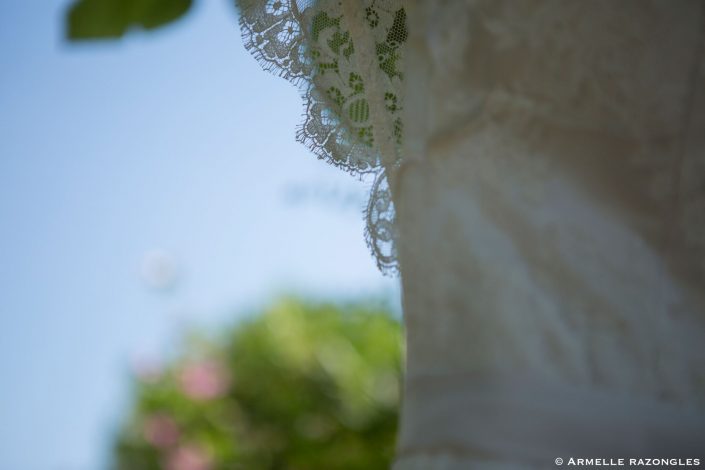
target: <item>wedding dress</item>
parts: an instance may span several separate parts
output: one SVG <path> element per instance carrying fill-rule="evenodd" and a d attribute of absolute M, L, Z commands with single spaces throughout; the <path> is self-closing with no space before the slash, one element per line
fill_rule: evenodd
<path fill-rule="evenodd" d="M 247 46 L 269 67 L 298 83 L 307 101 L 307 118 L 298 135 L 316 154 L 356 174 L 373 178 L 368 218 L 368 241 L 383 271 L 400 271 L 408 355 L 396 470 L 431 470 L 473 468 L 551 468 L 558 458 L 702 458 L 705 447 L 705 0 L 465 0 L 272 2 L 243 0 L 241 21 Z"/>

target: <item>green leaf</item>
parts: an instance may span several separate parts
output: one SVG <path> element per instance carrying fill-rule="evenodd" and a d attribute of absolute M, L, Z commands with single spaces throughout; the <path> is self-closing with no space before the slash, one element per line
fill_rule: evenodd
<path fill-rule="evenodd" d="M 121 37 L 129 30 L 136 27 L 150 30 L 164 26 L 182 17 L 191 7 L 193 0 L 77 0 L 72 4 L 67 13 L 66 24 L 66 34 L 69 40 L 116 39 Z"/>

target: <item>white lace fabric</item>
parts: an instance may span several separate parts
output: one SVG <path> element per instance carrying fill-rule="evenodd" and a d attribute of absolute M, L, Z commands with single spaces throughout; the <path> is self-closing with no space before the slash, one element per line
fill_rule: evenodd
<path fill-rule="evenodd" d="M 246 48 L 252 52 L 266 70 L 274 72 L 296 84 L 301 91 L 305 102 L 305 119 L 298 130 L 296 138 L 320 158 L 353 174 L 372 179 L 371 194 L 365 213 L 367 225 L 366 233 L 368 244 L 383 273 L 395 273 L 397 269 L 395 238 L 394 210 L 388 180 L 401 158 L 402 121 L 401 116 L 402 46 L 406 39 L 406 16 L 401 0 L 340 1 L 336 0 L 304 1 L 240 0 L 240 21 Z"/>

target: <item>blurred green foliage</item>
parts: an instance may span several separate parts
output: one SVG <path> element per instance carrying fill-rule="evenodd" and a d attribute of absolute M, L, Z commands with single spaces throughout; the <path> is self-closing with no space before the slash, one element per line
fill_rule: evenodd
<path fill-rule="evenodd" d="M 392 459 L 397 425 L 401 363 L 401 340 L 399 323 L 383 308 L 371 303 L 340 306 L 285 300 L 227 330 L 216 339 L 194 334 L 187 343 L 181 356 L 162 370 L 143 372 L 136 381 L 136 400 L 134 409 L 120 433 L 115 446 L 115 468 L 122 470 L 215 470 L 228 469 L 369 470 L 389 468 Z"/>
<path fill-rule="evenodd" d="M 140 28 L 151 30 L 168 24 L 184 16 L 192 6 L 193 0 L 75 0 L 68 10 L 66 21 L 66 37 L 71 40 L 111 39 L 120 38 L 131 28 Z"/>

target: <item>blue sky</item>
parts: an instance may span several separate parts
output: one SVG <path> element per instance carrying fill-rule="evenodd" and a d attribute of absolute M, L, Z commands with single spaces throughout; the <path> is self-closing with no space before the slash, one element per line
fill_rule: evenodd
<path fill-rule="evenodd" d="M 134 33 L 119 43 L 68 45 L 62 38 L 62 15 L 67 2 L 0 0 L 0 470 L 95 470 L 105 468 L 109 439 L 129 401 L 129 372 L 136 357 L 159 358 L 169 351 L 187 324 L 216 325 L 285 291 L 321 297 L 352 297 L 369 294 L 398 295 L 397 281 L 381 276 L 364 243 L 361 207 L 365 199 L 365 184 L 315 158 L 293 138 L 303 107 L 296 89 L 283 80 L 266 73 L 243 48 L 234 9 L 227 0 L 202 0 L 185 21 L 153 34 Z M 174 258 L 180 278 L 169 294 L 148 289 L 139 274 L 144 255 L 156 248 Z"/>

